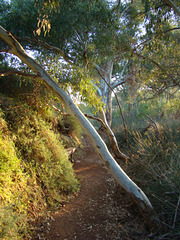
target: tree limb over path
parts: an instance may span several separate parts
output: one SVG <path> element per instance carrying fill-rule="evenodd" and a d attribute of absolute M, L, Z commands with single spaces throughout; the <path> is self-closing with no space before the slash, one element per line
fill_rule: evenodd
<path fill-rule="evenodd" d="M 90 140 L 95 149 L 102 161 L 106 166 L 113 176 L 117 181 L 131 196 L 137 204 L 146 222 L 152 227 L 155 223 L 155 215 L 151 204 L 147 197 L 141 189 L 131 180 L 117 163 L 112 156 L 108 150 L 105 144 L 92 125 L 86 118 L 76 105 L 73 102 L 66 92 L 63 91 L 59 86 L 43 68 L 41 65 L 36 62 L 33 58 L 28 55 L 18 41 L 8 32 L 2 27 L 0 25 L 0 37 L 10 48 L 12 54 L 17 56 L 23 63 L 27 64 L 29 68 L 37 74 L 37 80 L 43 81 L 46 86 L 66 105 L 69 111 L 72 115 L 78 122 L 83 129 Z"/>

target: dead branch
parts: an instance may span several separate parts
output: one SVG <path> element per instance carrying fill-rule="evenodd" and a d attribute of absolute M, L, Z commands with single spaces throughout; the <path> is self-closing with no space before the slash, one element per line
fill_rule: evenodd
<path fill-rule="evenodd" d="M 70 116 L 70 114 L 68 113 L 64 113 L 59 109 L 53 105 L 50 106 L 56 111 L 59 112 L 60 115 L 66 116 Z"/>

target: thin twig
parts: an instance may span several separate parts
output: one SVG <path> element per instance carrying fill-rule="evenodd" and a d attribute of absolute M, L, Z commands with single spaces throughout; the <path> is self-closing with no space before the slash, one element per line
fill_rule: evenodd
<path fill-rule="evenodd" d="M 33 39 L 33 40 L 29 38 L 22 38 L 24 39 L 16 38 L 19 40 L 24 41 L 28 41 L 30 43 L 37 43 L 41 45 L 43 47 L 47 49 L 58 53 L 63 57 L 66 62 L 73 66 L 74 65 L 75 65 L 70 57 L 65 54 L 61 49 L 55 46 L 51 45 L 48 43 L 44 41 L 37 39 Z"/>
<path fill-rule="evenodd" d="M 154 218 L 154 219 L 161 223 L 161 224 L 166 226 L 171 229 L 173 229 L 173 227 L 166 223 L 155 217 Z"/>
<path fill-rule="evenodd" d="M 60 113 L 60 115 L 66 116 L 70 116 L 70 114 L 68 113 L 64 113 L 59 109 L 53 105 L 50 106 L 56 111 Z"/>
<path fill-rule="evenodd" d="M 176 208 L 175 213 L 173 224 L 173 228 L 175 228 L 176 220 L 179 207 L 180 203 L 180 194 L 179 196 Z"/>
<path fill-rule="evenodd" d="M 2 49 L 1 51 L 0 49 L 0 53 L 10 53 L 10 49 Z"/>

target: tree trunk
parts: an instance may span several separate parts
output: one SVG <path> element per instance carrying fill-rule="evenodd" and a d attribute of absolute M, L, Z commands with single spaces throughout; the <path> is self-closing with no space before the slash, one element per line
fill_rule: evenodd
<path fill-rule="evenodd" d="M 103 103 L 105 104 L 105 110 L 106 120 L 109 126 L 111 127 L 112 121 L 112 92 L 108 85 L 107 86 L 107 82 L 110 86 L 111 84 L 112 73 L 113 67 L 113 63 L 111 60 L 106 63 L 103 68 L 101 66 L 101 68 L 96 66 L 97 70 L 98 69 L 100 81 L 100 85 L 98 86 L 100 90 Z"/>
<path fill-rule="evenodd" d="M 104 123 L 101 123 L 102 126 L 104 130 L 108 136 L 110 140 L 112 150 L 116 158 L 121 159 L 123 159 L 128 160 L 129 158 L 129 157 L 125 155 L 125 154 L 120 151 L 117 140 L 115 136 L 108 123 L 107 122 L 106 117 L 104 111 L 100 111 L 102 112 L 99 112 L 101 118 L 103 122 Z"/>
<path fill-rule="evenodd" d="M 109 126 L 111 127 L 112 123 L 112 93 L 111 89 L 108 88 L 107 91 L 106 96 L 105 96 L 107 100 L 105 101 L 107 102 L 106 105 L 106 119 Z"/>
<path fill-rule="evenodd" d="M 8 32 L 0 26 L 0 37 L 7 43 L 10 49 L 9 53 L 16 55 L 23 62 L 28 65 L 30 69 L 34 71 L 37 75 L 37 79 L 42 80 L 51 91 L 56 94 L 59 99 L 66 105 L 70 112 L 78 122 L 86 133 L 99 156 L 108 169 L 117 181 L 131 196 L 137 204 L 141 211 L 147 223 L 151 225 L 155 222 L 153 217 L 154 215 L 153 207 L 144 193 L 126 174 L 117 163 L 112 156 L 108 150 L 105 144 L 95 129 L 92 125 L 87 119 L 73 102 L 71 99 L 59 86 L 41 66 L 33 59 L 28 55 L 18 41 Z"/>
<path fill-rule="evenodd" d="M 106 101 L 106 115 L 103 115 L 103 120 L 105 123 L 105 124 L 109 125 L 109 128 L 105 128 L 107 129 L 105 130 L 110 129 L 108 136 L 112 139 L 110 136 L 111 136 L 112 136 L 111 131 L 112 133 L 110 126 L 111 128 L 112 120 L 112 93 L 114 93 L 115 98 L 118 104 L 121 116 L 123 121 L 123 125 L 125 133 L 126 141 L 128 144 L 128 138 L 127 129 L 124 117 L 122 111 L 121 105 L 118 99 L 117 95 L 114 90 L 116 87 L 124 83 L 125 81 L 126 80 L 121 81 L 117 81 L 112 84 L 111 83 L 112 74 L 113 64 L 112 65 L 110 61 L 110 66 L 107 71 L 103 70 L 98 66 L 96 64 L 96 69 L 98 72 L 101 78 L 101 86 L 102 84 L 101 91 L 99 87 L 98 90 L 99 94 L 100 92 L 100 96 L 102 96 L 102 100 Z M 125 68 L 124 66 L 122 73 L 121 71 L 121 76 L 123 75 L 124 69 Z M 118 145 L 116 150 L 119 152 Z M 104 96 L 106 97 L 103 98 L 103 95 Z M 105 86 L 102 85 L 105 84 Z M 103 81 L 105 82 L 102 82 Z M 110 135 L 109 134 L 110 132 Z"/>

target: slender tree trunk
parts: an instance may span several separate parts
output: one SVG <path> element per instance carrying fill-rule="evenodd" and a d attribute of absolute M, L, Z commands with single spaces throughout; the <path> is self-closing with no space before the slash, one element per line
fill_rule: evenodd
<path fill-rule="evenodd" d="M 112 92 L 108 85 L 107 86 L 107 82 L 110 86 L 111 84 L 112 73 L 113 67 L 113 62 L 111 60 L 106 63 L 103 68 L 98 67 L 98 71 L 100 76 L 99 75 L 100 80 L 100 84 L 99 89 L 100 87 L 102 100 L 104 102 L 105 106 L 105 110 L 106 120 L 109 126 L 111 127 L 112 121 Z M 105 82 L 104 80 L 105 78 Z"/>
<path fill-rule="evenodd" d="M 104 74 L 105 76 L 103 76 L 103 71 L 98 67 L 96 65 L 96 68 L 101 78 L 104 82 L 105 85 L 103 90 L 106 89 L 104 94 L 104 90 L 102 95 L 101 93 L 101 96 L 106 96 L 102 99 L 105 101 L 106 101 L 106 115 L 102 117 L 106 117 L 106 121 L 105 121 L 111 128 L 112 120 L 112 93 L 114 93 L 115 97 L 119 107 L 120 112 L 123 122 L 124 129 L 125 133 L 126 141 L 128 144 L 128 138 L 127 129 L 124 117 L 122 111 L 121 105 L 118 99 L 117 95 L 114 91 L 113 88 L 114 88 L 120 85 L 123 81 L 116 82 L 116 83 L 111 85 L 112 69 L 113 65 L 111 65 L 110 72 L 108 70 L 108 74 Z M 106 80 L 106 75 L 107 75 L 107 79 Z M 102 80 L 101 83 L 102 85 Z M 110 134 L 111 136 L 111 133 Z"/>
<path fill-rule="evenodd" d="M 112 123 L 112 93 L 111 89 L 108 88 L 106 95 L 107 100 L 106 107 L 106 119 L 109 126 L 111 127 Z"/>
<path fill-rule="evenodd" d="M 56 94 L 59 99 L 66 105 L 70 112 L 78 122 L 86 133 L 99 156 L 108 169 L 117 181 L 131 196 L 137 204 L 140 210 L 143 215 L 146 222 L 150 225 L 154 225 L 154 213 L 153 208 L 147 197 L 144 193 L 126 174 L 117 163 L 109 152 L 105 144 L 95 129 L 70 98 L 59 86 L 41 66 L 33 59 L 28 55 L 18 41 L 8 32 L 0 26 L 0 37 L 8 44 L 9 48 L 9 53 L 16 55 L 23 62 L 28 65 L 30 69 L 34 71 L 37 75 L 37 79 L 43 81 L 48 88 L 55 94 Z M 6 52 L 8 50 L 3 50 Z"/>

